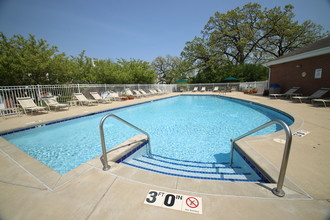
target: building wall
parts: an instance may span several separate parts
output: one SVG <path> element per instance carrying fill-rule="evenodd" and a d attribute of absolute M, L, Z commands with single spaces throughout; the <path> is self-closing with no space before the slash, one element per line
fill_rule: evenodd
<path fill-rule="evenodd" d="M 301 87 L 298 92 L 308 96 L 312 94 L 319 89 L 323 87 L 330 88 L 330 54 L 326 54 L 324 55 L 318 56 L 300 60 L 274 65 L 270 67 L 270 84 L 279 84 L 281 88 L 281 92 L 285 92 L 292 87 Z M 322 69 L 322 73 L 321 78 L 315 78 L 315 69 Z M 330 97 L 329 91 L 326 97 Z M 304 72 L 306 73 L 303 78 Z"/>

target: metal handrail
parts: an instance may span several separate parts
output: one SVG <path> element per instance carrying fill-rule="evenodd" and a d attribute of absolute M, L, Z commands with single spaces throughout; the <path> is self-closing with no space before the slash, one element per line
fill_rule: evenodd
<path fill-rule="evenodd" d="M 232 144 L 231 149 L 230 162 L 230 166 L 231 166 L 233 162 L 233 158 L 234 142 L 252 134 L 268 127 L 274 124 L 278 124 L 282 126 L 285 131 L 286 135 L 285 149 L 284 150 L 281 166 L 280 172 L 277 184 L 277 187 L 272 189 L 272 192 L 276 195 L 280 197 L 286 196 L 285 195 L 285 193 L 282 188 L 283 186 L 286 171 L 291 147 L 292 139 L 292 134 L 290 129 L 288 125 L 282 121 L 277 119 L 275 119 L 260 126 L 238 137 L 231 139 Z"/>
<path fill-rule="evenodd" d="M 105 142 L 104 137 L 104 133 L 103 126 L 104 122 L 108 117 L 112 117 L 126 124 L 144 134 L 147 136 L 147 154 L 150 158 L 151 157 L 150 138 L 149 134 L 141 129 L 132 124 L 117 116 L 113 114 L 108 114 L 101 119 L 99 127 L 100 129 L 100 133 L 102 148 L 102 153 L 103 153 L 102 157 L 103 161 L 102 160 L 103 166 L 103 170 L 105 171 L 111 168 L 110 167 L 108 164 Z"/>

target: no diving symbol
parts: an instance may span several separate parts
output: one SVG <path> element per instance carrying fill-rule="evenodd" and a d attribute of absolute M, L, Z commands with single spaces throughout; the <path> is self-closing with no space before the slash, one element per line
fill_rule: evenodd
<path fill-rule="evenodd" d="M 198 198 L 197 200 L 195 197 L 189 197 L 186 199 L 186 203 L 188 207 L 193 208 L 197 208 L 199 204 Z"/>

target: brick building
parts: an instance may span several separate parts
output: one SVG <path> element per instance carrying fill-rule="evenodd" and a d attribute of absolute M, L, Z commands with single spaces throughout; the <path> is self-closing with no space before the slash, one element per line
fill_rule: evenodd
<path fill-rule="evenodd" d="M 303 48 L 298 49 L 278 58 L 265 63 L 265 66 L 269 67 L 269 85 L 276 84 L 280 85 L 281 91 L 282 93 L 293 87 L 301 87 L 298 92 L 306 96 L 310 95 L 321 88 L 330 88 L 330 37 L 327 37 Z M 324 96 L 330 97 L 330 92 Z"/>

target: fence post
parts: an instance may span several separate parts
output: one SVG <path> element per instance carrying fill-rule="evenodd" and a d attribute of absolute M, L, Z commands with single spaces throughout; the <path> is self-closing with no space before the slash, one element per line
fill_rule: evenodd
<path fill-rule="evenodd" d="M 40 90 L 40 86 L 38 83 L 37 88 L 37 92 L 38 96 L 37 94 L 38 98 L 38 102 L 41 106 L 42 104 L 42 98 Z"/>

